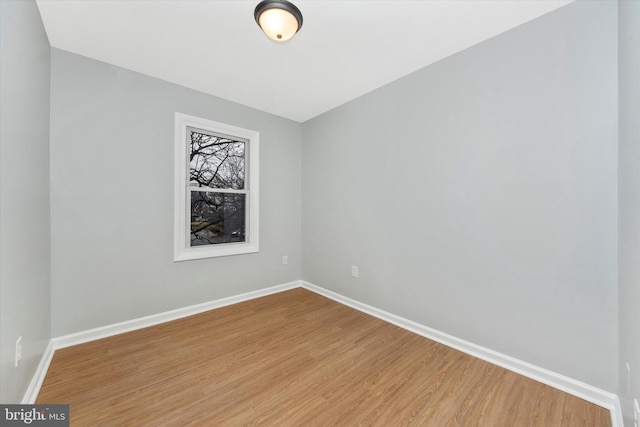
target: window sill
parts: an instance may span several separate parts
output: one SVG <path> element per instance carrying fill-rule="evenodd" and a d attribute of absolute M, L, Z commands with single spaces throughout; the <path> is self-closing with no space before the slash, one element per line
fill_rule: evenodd
<path fill-rule="evenodd" d="M 257 244 L 245 243 L 231 243 L 229 244 L 225 244 L 219 247 L 206 247 L 184 248 L 177 251 L 174 255 L 174 262 L 211 258 L 244 254 L 255 253 L 259 252 L 259 248 Z"/>

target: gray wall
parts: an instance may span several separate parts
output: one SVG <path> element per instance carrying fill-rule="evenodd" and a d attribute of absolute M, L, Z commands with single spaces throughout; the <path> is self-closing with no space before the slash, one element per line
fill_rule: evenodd
<path fill-rule="evenodd" d="M 419 71 L 303 124 L 302 279 L 497 351 L 613 392 L 617 390 L 617 40 L 617 6 L 615 2 L 576 2 Z M 359 265 L 360 279 L 350 277 L 350 265 Z"/>
<path fill-rule="evenodd" d="M 35 2 L 1 0 L 0 6 L 0 403 L 20 403 L 50 338 L 50 240 L 49 203 L 49 102 L 50 56 L 49 44 Z M 19 335 L 23 338 L 23 359 L 18 369 L 13 366 L 15 343 Z"/>
<path fill-rule="evenodd" d="M 52 48 L 51 122 L 52 335 L 58 336 L 281 284 L 300 279 L 300 192 L 301 124 L 120 68 Z M 174 115 L 176 111 L 260 132 L 260 253 L 173 263 L 173 185 Z M 289 255 L 289 265 L 282 266 L 282 255 Z"/>
<path fill-rule="evenodd" d="M 640 307 L 640 222 L 640 86 L 638 76 L 640 76 L 640 1 L 619 1 L 619 8 L 619 242 L 619 277 L 620 371 L 618 392 L 621 401 L 626 423 L 633 425 L 632 397 L 640 398 Z M 626 363 L 631 365 L 631 382 L 627 377 Z"/>

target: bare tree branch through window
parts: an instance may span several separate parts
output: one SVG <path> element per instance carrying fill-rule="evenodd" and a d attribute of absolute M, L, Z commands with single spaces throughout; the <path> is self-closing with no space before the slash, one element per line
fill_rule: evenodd
<path fill-rule="evenodd" d="M 223 136 L 206 133 L 193 129 L 189 129 L 190 146 L 189 159 L 189 184 L 191 204 L 191 246 L 197 246 L 223 243 L 244 242 L 246 229 L 246 194 L 241 190 L 245 190 L 245 171 L 246 143 Z"/>

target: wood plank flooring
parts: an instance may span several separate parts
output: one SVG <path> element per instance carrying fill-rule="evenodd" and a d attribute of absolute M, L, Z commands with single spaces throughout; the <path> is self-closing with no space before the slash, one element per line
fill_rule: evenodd
<path fill-rule="evenodd" d="M 295 289 L 160 325 L 56 351 L 36 403 L 70 403 L 71 426 L 395 426 L 532 426 L 611 426 L 608 410 L 404 330 L 303 289 Z"/>

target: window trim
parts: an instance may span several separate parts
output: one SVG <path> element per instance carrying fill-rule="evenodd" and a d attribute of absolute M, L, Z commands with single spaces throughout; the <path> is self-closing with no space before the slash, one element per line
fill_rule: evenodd
<path fill-rule="evenodd" d="M 183 261 L 259 252 L 259 132 L 175 112 L 174 193 L 174 261 Z M 187 193 L 189 191 L 187 150 L 188 150 L 187 127 L 201 129 L 205 131 L 228 135 L 237 138 L 247 140 L 248 154 L 245 158 L 249 178 L 246 184 L 247 198 L 245 242 L 219 244 L 193 247 L 189 246 L 190 232 L 190 224 L 187 220 L 190 216 Z"/>

